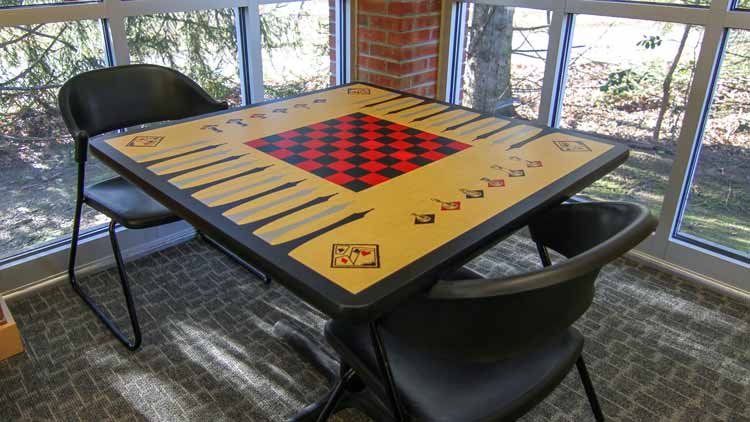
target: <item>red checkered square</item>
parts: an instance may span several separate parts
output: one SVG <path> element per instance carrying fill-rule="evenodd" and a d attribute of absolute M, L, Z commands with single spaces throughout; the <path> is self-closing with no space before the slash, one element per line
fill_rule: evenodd
<path fill-rule="evenodd" d="M 357 192 L 387 181 L 470 147 L 470 145 L 361 113 L 355 113 L 247 142 L 246 145 L 270 155 L 336 184 Z"/>

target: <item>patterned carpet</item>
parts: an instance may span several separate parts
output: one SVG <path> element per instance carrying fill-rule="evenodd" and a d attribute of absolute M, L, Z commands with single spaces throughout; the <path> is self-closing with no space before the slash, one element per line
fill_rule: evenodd
<path fill-rule="evenodd" d="M 23 334 L 27 352 L 0 364 L 0 421 L 277 421 L 286 419 L 327 390 L 324 378 L 273 335 L 272 325 L 281 319 L 319 339 L 324 318 L 277 284 L 266 286 L 200 240 L 194 240 L 129 264 L 145 336 L 144 347 L 136 353 L 128 352 L 108 334 L 65 283 L 27 296 L 10 303 Z M 585 356 L 608 421 L 750 421 L 750 306 L 692 286 L 684 281 L 625 260 L 609 265 L 599 279 L 595 303 L 577 326 L 586 336 Z M 521 420 L 525 421 L 593 421 L 578 376 L 573 372 L 548 399 Z M 481 273 L 495 275 L 507 274 L 538 266 L 534 249 L 524 236 L 512 237 L 470 264 Z M 125 317 L 113 269 L 81 279 L 116 314 Z M 367 419 L 351 410 L 337 414 L 337 421 L 363 421 Z"/>

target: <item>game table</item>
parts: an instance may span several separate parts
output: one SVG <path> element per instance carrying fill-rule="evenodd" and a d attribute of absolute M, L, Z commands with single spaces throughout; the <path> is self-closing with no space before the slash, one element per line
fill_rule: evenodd
<path fill-rule="evenodd" d="M 627 147 L 601 139 L 531 123 L 483 114 L 463 107 L 363 83 L 352 83 L 277 101 L 271 101 L 183 120 L 131 128 L 98 136 L 90 141 L 91 153 L 235 255 L 257 267 L 330 317 L 373 321 L 416 292 L 426 290 L 443 273 L 457 268 L 525 224 L 530 216 L 567 199 L 621 164 L 629 156 Z"/>

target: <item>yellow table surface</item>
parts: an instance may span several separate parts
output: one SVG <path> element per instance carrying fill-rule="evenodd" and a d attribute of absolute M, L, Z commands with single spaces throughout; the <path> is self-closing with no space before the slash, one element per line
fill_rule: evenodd
<path fill-rule="evenodd" d="M 208 206 L 224 218 L 241 227 L 245 226 L 270 246 L 293 245 L 288 255 L 354 295 L 577 169 L 614 147 L 610 144 L 513 121 L 491 117 L 484 118 L 478 113 L 370 86 L 357 84 L 109 139 L 107 143 L 126 156 Z M 258 141 L 273 135 L 313 125 L 318 129 L 331 126 L 316 124 L 356 113 L 372 121 L 386 120 L 397 125 L 392 133 L 383 135 L 393 142 L 392 135 L 441 139 L 460 147 L 450 154 L 429 154 L 411 169 L 410 153 L 383 153 L 372 130 L 356 134 L 354 153 L 342 147 L 330 153 L 308 152 L 334 143 L 330 137 L 304 150 L 297 141 L 286 142 L 297 147 L 294 155 L 306 153 L 308 157 L 329 157 L 320 167 L 343 169 L 352 165 L 354 175 L 377 173 L 376 180 L 387 179 L 357 192 L 296 165 L 251 145 L 277 145 L 279 138 Z M 390 178 L 381 175 L 395 173 L 374 158 L 381 156 L 400 156 L 395 167 L 411 170 Z M 276 219 L 275 215 L 331 194 L 329 199 Z M 356 160 L 329 158 L 336 151 L 341 158 L 351 153 Z M 375 142 L 366 145 L 360 138 L 368 133 Z M 413 153 L 436 148 L 434 143 L 428 143 Z M 300 244 L 294 242 L 312 233 L 317 234 Z M 333 138 L 349 130 L 330 131 Z M 263 169 L 250 174 L 248 169 Z"/>

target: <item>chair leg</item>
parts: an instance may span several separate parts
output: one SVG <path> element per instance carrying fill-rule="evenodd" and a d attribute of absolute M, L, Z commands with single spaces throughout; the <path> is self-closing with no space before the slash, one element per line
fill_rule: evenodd
<path fill-rule="evenodd" d="M 197 236 L 207 243 L 209 244 L 232 259 L 241 266 L 253 274 L 260 279 L 266 284 L 270 284 L 272 280 L 271 277 L 240 258 L 236 255 L 218 243 L 208 236 L 201 232 L 197 232 Z"/>
<path fill-rule="evenodd" d="M 535 241 L 538 252 L 541 260 L 544 267 L 548 267 L 552 264 L 551 259 L 551 258 L 547 249 L 543 244 L 537 241 Z"/>
<path fill-rule="evenodd" d="M 339 378 L 329 394 L 328 399 L 320 414 L 318 415 L 317 422 L 326 422 L 328 419 L 334 412 L 338 403 L 342 396 L 350 380 L 353 376 L 355 372 L 351 369 L 348 369 L 344 374 L 344 375 Z"/>
<path fill-rule="evenodd" d="M 582 356 L 579 356 L 576 365 L 593 413 L 597 422 L 604 422 L 605 419 L 602 411 L 593 385 L 584 361 Z"/>
<path fill-rule="evenodd" d="M 122 331 L 112 320 L 99 305 L 95 303 L 78 282 L 75 273 L 75 264 L 80 225 L 81 208 L 82 204 L 77 204 L 71 248 L 69 260 L 69 276 L 71 284 L 74 290 L 84 301 L 119 341 L 125 345 L 127 349 L 134 351 L 138 349 L 142 342 L 142 338 L 135 307 L 128 280 L 115 231 L 116 223 L 111 221 L 108 229 L 110 238 L 121 284 L 125 298 L 128 311 L 133 331 L 134 340 L 130 341 Z"/>

